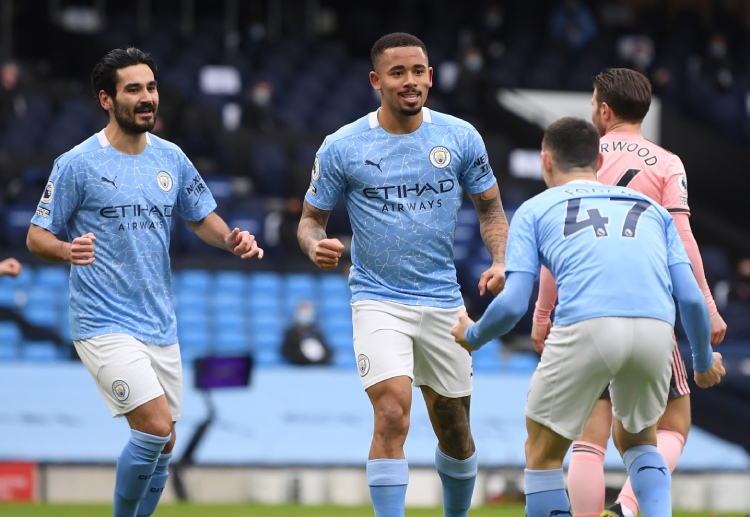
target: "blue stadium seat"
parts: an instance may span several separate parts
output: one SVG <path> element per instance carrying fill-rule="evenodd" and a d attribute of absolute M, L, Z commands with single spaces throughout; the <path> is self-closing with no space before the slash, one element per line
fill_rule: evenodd
<path fill-rule="evenodd" d="M 0 321 L 0 361 L 15 360 L 17 359 L 19 353 L 18 348 L 22 340 L 21 330 L 16 323 L 7 321 Z"/>
<path fill-rule="evenodd" d="M 18 309 L 18 297 L 19 283 L 13 278 L 8 276 L 0 277 L 0 307 Z"/>
<path fill-rule="evenodd" d="M 36 362 L 53 362 L 60 359 L 60 353 L 57 346 L 54 342 L 42 341 L 26 341 L 20 346 L 21 358 L 27 361 Z"/>
<path fill-rule="evenodd" d="M 212 348 L 213 342 L 211 335 L 206 327 L 198 327 L 180 326 L 178 323 L 178 340 L 181 350 L 199 353 L 206 353 Z"/>
<path fill-rule="evenodd" d="M 475 372 L 480 371 L 499 371 L 501 368 L 501 359 L 500 355 L 501 351 L 501 344 L 499 340 L 493 340 L 472 354 L 473 368 Z"/>
<path fill-rule="evenodd" d="M 36 269 L 36 276 L 35 283 L 51 291 L 53 290 L 64 289 L 67 293 L 70 277 L 70 268 L 65 266 L 38 266 Z"/>
<path fill-rule="evenodd" d="M 248 275 L 241 271 L 217 271 L 215 274 L 215 280 L 214 284 L 216 292 L 231 292 L 244 293 L 247 287 L 249 279 Z"/>
<path fill-rule="evenodd" d="M 282 284 L 282 277 L 279 273 L 273 272 L 255 272 L 250 274 L 250 289 L 251 293 L 263 293 L 264 295 L 273 296 L 278 294 L 281 292 Z"/>
<path fill-rule="evenodd" d="M 29 302 L 21 310 L 23 316 L 28 322 L 38 326 L 56 329 L 60 326 L 60 312 L 56 306 L 54 306 L 52 300 L 42 304 L 36 299 L 32 301 L 30 297 Z"/>
<path fill-rule="evenodd" d="M 250 340 L 246 334 L 242 329 L 230 328 L 217 328 L 213 350 L 220 354 L 225 354 L 244 353 L 250 350 Z"/>
<path fill-rule="evenodd" d="M 511 371 L 520 372 L 531 372 L 535 370 L 539 361 L 539 356 L 533 352 L 516 352 L 509 354 L 509 356 L 503 360 L 503 368 Z"/>
<path fill-rule="evenodd" d="M 213 274 L 207 271 L 200 269 L 185 269 L 173 275 L 175 277 L 175 284 L 178 288 L 180 292 L 187 291 L 204 293 L 213 287 Z"/>

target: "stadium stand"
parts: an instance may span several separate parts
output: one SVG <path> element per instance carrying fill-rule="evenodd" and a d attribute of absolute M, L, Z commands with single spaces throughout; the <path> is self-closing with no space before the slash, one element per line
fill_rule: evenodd
<path fill-rule="evenodd" d="M 541 127 L 498 105 L 497 92 L 521 89 L 591 93 L 591 77 L 605 66 L 636 66 L 649 76 L 663 104 L 662 144 L 682 157 L 690 177 L 693 226 L 712 287 L 731 284 L 736 276 L 733 265 L 750 254 L 744 197 L 750 185 L 736 164 L 750 162 L 750 6 L 746 2 L 588 1 L 597 29 L 584 48 L 563 52 L 547 30 L 555 0 L 530 3 L 519 0 L 460 3 L 443 0 L 358 4 L 341 0 L 321 0 L 304 16 L 316 21 L 299 25 L 304 1 L 291 1 L 275 12 L 273 2 L 154 1 L 138 20 L 134 5 L 109 1 L 96 2 L 106 15 L 101 30 L 82 35 L 14 0 L 12 33 L 0 38 L 0 64 L 15 62 L 21 66 L 21 81 L 11 90 L 0 89 L 0 251 L 20 258 L 26 267 L 19 278 L 0 277 L 0 392 L 20 395 L 5 398 L 0 414 L 0 458 L 58 462 L 101 462 L 118 456 L 108 435 L 125 432 L 121 422 L 101 420 L 103 405 L 72 351 L 69 337 L 67 267 L 41 264 L 24 250 L 27 228 L 55 157 L 100 129 L 106 121 L 86 90 L 90 66 L 114 45 L 134 44 L 152 53 L 160 65 L 161 121 L 155 132 L 181 146 L 203 174 L 229 224 L 252 231 L 268 257 L 252 272 L 227 262 L 221 251 L 204 245 L 178 218 L 173 218 L 173 284 L 183 362 L 188 373 L 195 360 L 208 354 L 253 353 L 256 368 L 251 389 L 216 393 L 213 397 L 221 416 L 196 456 L 201 464 L 360 464 L 353 451 L 364 450 L 370 419 L 356 399 L 363 396 L 353 373 L 350 296 L 344 269 L 321 275 L 296 249 L 295 209 L 308 183 L 313 157 L 326 134 L 376 108 L 380 103 L 368 83 L 369 47 L 383 30 L 409 30 L 424 37 L 437 77 L 427 105 L 448 112 L 465 108 L 466 90 L 479 105 L 465 114 L 483 134 L 509 217 L 522 202 L 545 187 L 538 179 L 513 177 L 509 168 L 513 150 L 539 148 Z M 522 321 L 516 334 L 475 354 L 476 390 L 472 408 L 474 432 L 487 451 L 484 467 L 523 465 L 523 398 L 537 357 L 526 348 L 528 321 Z M 302 298 L 316 304 L 319 323 L 334 352 L 333 366 L 313 371 L 287 367 L 279 354 L 282 333 Z M 489 262 L 469 200 L 460 213 L 455 244 L 457 274 L 470 314 L 482 312 L 491 298 L 475 296 L 477 280 Z M 695 427 L 679 465 L 686 470 L 750 470 L 746 436 L 726 433 L 735 446 Z M 720 348 L 736 366 L 750 358 L 750 302 L 717 296 L 731 341 Z M 720 407 L 709 395 L 744 397 L 747 386 L 741 369 L 733 367 L 726 388 L 696 397 L 695 422 L 718 435 L 733 427 L 735 405 L 717 417 L 705 409 Z M 271 84 L 274 127 L 264 130 L 233 124 L 227 114 L 242 106 L 247 91 L 260 80 Z M 434 447 L 421 406 L 415 404 L 415 428 L 406 444 L 412 463 L 431 463 Z M 204 418 L 202 397 L 186 379 L 184 430 L 189 433 Z M 332 212 L 328 230 L 345 240 L 352 232 L 341 203 Z M 483 60 L 476 79 L 467 74 L 462 58 L 469 47 L 480 49 Z M 652 50 L 635 58 L 622 51 L 633 38 Z M 614 447 L 608 448 L 606 468 L 622 468 Z M 451 69 L 457 74 L 451 88 L 439 81 Z M 312 384 L 329 398 L 327 407 L 307 387 Z M 724 35 L 725 46 L 711 44 L 714 34 Z M 229 4 L 238 4 L 234 18 L 225 16 Z M 498 413 L 497 394 L 503 394 L 502 414 Z M 303 444 L 321 443 L 317 453 Z M 85 429 L 86 443 L 74 439 Z M 178 456 L 187 442 L 178 440 Z M 57 440 L 44 439 L 53 430 Z"/>

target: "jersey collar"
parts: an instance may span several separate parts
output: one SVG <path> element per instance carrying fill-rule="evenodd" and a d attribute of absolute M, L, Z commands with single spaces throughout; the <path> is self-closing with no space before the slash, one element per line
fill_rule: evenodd
<path fill-rule="evenodd" d="M 105 148 L 111 145 L 107 138 L 105 134 L 105 130 L 103 129 L 99 132 L 95 134 L 101 146 Z M 152 145 L 151 135 L 147 131 L 146 135 L 146 139 L 147 145 Z"/>
<path fill-rule="evenodd" d="M 377 114 L 380 110 L 380 107 L 377 110 L 369 113 L 368 117 L 369 126 L 372 130 L 380 126 L 378 121 Z M 422 123 L 432 123 L 432 117 L 430 109 L 423 107 L 422 110 L 423 118 Z"/>

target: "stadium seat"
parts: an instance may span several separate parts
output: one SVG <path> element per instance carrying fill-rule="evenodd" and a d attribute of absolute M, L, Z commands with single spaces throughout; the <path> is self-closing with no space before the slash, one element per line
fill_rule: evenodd
<path fill-rule="evenodd" d="M 241 271 L 217 271 L 215 274 L 215 290 L 218 292 L 236 292 L 240 294 L 245 293 L 249 279 L 247 274 Z"/>
<path fill-rule="evenodd" d="M 58 347 L 54 342 L 44 341 L 26 341 L 20 346 L 21 358 L 24 360 L 34 362 L 52 362 L 57 361 L 60 357 Z"/>
<path fill-rule="evenodd" d="M 472 365 L 475 372 L 488 372 L 499 371 L 501 368 L 501 344 L 499 340 L 495 339 L 472 354 Z"/>
<path fill-rule="evenodd" d="M 63 266 L 40 266 L 36 268 L 36 276 L 35 283 L 42 286 L 51 291 L 62 289 L 67 292 L 69 284 L 70 268 Z"/>
<path fill-rule="evenodd" d="M 4 307 L 8 308 L 17 309 L 19 304 L 18 301 L 19 296 L 17 292 L 19 288 L 18 283 L 12 277 L 4 276 L 0 278 L 0 307 Z"/>
<path fill-rule="evenodd" d="M 13 322 L 4 321 L 0 321 L 0 361 L 16 360 L 18 357 L 18 347 L 22 340 L 22 336 L 21 331 L 17 324 Z"/>
<path fill-rule="evenodd" d="M 213 351 L 219 354 L 232 354 L 245 353 L 250 350 L 250 340 L 245 332 L 241 329 L 226 327 L 227 328 L 218 327 L 216 331 Z"/>
<path fill-rule="evenodd" d="M 187 291 L 204 293 L 213 287 L 213 274 L 207 271 L 200 269 L 187 269 L 181 271 L 175 276 L 179 279 L 176 283 L 180 291 Z"/>
<path fill-rule="evenodd" d="M 29 323 L 43 327 L 53 329 L 57 329 L 60 323 L 60 312 L 56 306 L 54 306 L 52 300 L 45 303 L 39 303 L 39 299 L 30 299 L 23 308 L 21 312 L 23 316 Z"/>

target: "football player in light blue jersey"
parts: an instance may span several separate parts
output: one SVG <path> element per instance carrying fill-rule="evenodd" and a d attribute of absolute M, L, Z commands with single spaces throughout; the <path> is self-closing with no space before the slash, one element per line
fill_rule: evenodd
<path fill-rule="evenodd" d="M 656 428 L 667 402 L 671 372 L 675 310 L 673 294 L 677 299 L 693 353 L 696 383 L 703 389 L 717 384 L 725 373 L 720 354 L 711 351 L 709 313 L 670 214 L 651 199 L 629 188 L 603 185 L 596 181 L 596 171 L 601 162 L 598 133 L 592 124 L 577 118 L 562 118 L 547 129 L 542 144 L 542 166 L 548 190 L 524 203 L 515 213 L 509 234 L 506 287 L 476 324 L 463 312 L 451 333 L 468 352 L 479 348 L 488 340 L 508 332 L 526 312 L 533 285 L 541 265 L 549 268 L 557 282 L 559 302 L 555 321 L 538 366 L 532 378 L 526 404 L 527 428 L 525 486 L 527 516 L 536 517 L 572 513 L 563 482 L 562 461 L 572 441 L 578 438 L 603 389 L 609 384 L 615 419 L 614 438 L 626 466 L 643 516 L 671 516 L 670 475 L 667 463 L 656 448 Z"/>
<path fill-rule="evenodd" d="M 71 335 L 79 356 L 93 376 L 113 416 L 125 416 L 131 429 L 131 438 L 118 459 L 114 501 L 114 517 L 145 517 L 153 514 L 167 479 L 168 464 L 175 441 L 174 424 L 180 417 L 182 374 L 171 288 L 169 249 L 171 216 L 178 214 L 205 243 L 228 250 L 244 259 L 264 255 L 252 235 L 235 227 L 232 231 L 214 211 L 217 205 L 197 170 L 177 146 L 149 133 L 155 124 L 159 103 L 155 64 L 149 55 L 133 47 L 116 49 L 105 55 L 92 71 L 92 88 L 103 110 L 108 113 L 109 123 L 103 130 L 58 158 L 31 223 L 26 242 L 30 251 L 45 260 L 71 263 Z M 65 228 L 72 242 L 62 241 L 55 236 Z"/>
<path fill-rule="evenodd" d="M 374 44 L 371 54 L 374 70 L 370 72 L 370 84 L 381 95 L 381 108 L 327 136 L 316 156 L 298 231 L 299 244 L 317 266 L 325 270 L 335 268 L 345 247 L 338 239 L 327 238 L 325 227 L 330 213 L 340 196 L 344 198 L 353 230 L 350 278 L 353 308 L 354 348 L 361 380 L 374 409 L 374 432 L 367 465 L 367 475 L 376 517 L 403 516 L 408 469 L 403 447 L 408 432 L 413 385 L 420 386 L 438 442 L 434 459 L 442 481 L 445 517 L 467 516 L 477 471 L 477 458 L 469 423 L 469 405 L 472 386 L 471 357 L 455 346 L 448 332 L 463 306 L 453 259 L 453 239 L 464 190 L 469 194 L 479 214 L 481 234 L 494 262 L 479 280 L 479 291 L 499 293 L 504 285 L 504 256 L 508 227 L 497 185 L 482 139 L 472 126 L 457 118 L 423 108 L 433 77 L 423 42 L 410 34 L 394 33 L 382 37 Z"/>

